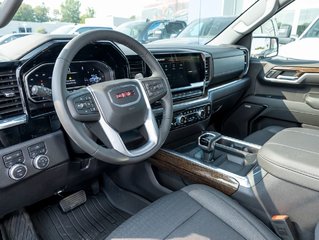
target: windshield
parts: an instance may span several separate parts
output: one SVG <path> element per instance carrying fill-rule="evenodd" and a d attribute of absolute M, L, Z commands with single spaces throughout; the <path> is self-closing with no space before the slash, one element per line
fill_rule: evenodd
<path fill-rule="evenodd" d="M 75 27 L 72 25 L 66 25 L 68 26 L 63 26 L 58 28 L 55 30 L 50 33 L 52 34 L 67 34 Z"/>
<path fill-rule="evenodd" d="M 144 31 L 148 23 L 146 22 L 128 22 L 119 26 L 116 30 L 126 34 L 137 40 L 138 40 L 138 36 Z"/>
<path fill-rule="evenodd" d="M 204 44 L 215 37 L 236 19 L 240 15 L 255 3 L 258 0 L 133 0 L 93 0 L 48 0 L 44 1 L 32 0 L 24 0 L 22 4 L 11 22 L 6 26 L 0 30 L 0 36 L 8 34 L 19 34 L 23 33 L 34 34 L 80 34 L 84 32 L 96 29 L 113 29 L 124 33 L 134 38 L 144 44 L 151 43 L 173 43 L 179 41 L 188 44 Z"/>
<path fill-rule="evenodd" d="M 310 24 L 308 28 L 304 31 L 306 32 L 299 38 L 318 38 L 319 36 L 319 18 L 318 18 L 314 20 L 312 24 Z"/>
<path fill-rule="evenodd" d="M 212 38 L 219 34 L 222 30 L 228 26 L 235 18 L 236 17 L 211 17 L 213 18 L 199 19 L 198 19 L 189 24 L 178 36 L 178 38 L 191 37 L 207 37 Z"/>

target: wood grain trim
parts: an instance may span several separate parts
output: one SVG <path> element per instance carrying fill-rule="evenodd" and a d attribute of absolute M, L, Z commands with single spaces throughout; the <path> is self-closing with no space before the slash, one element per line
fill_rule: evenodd
<path fill-rule="evenodd" d="M 239 183 L 233 178 L 221 173 L 214 170 L 208 167 L 202 165 L 195 162 L 190 161 L 172 153 L 164 150 L 159 150 L 156 154 L 151 157 L 151 163 L 158 168 L 173 172 L 183 176 L 196 183 L 199 183 L 207 185 L 217 189 L 228 195 L 231 195 L 237 191 L 239 187 Z"/>
<path fill-rule="evenodd" d="M 304 74 L 307 73 L 319 73 L 319 67 L 309 67 L 291 66 L 276 66 L 278 67 L 274 67 L 273 70 L 282 71 L 296 71 L 296 72 L 295 76 L 299 78 L 300 77 Z"/>

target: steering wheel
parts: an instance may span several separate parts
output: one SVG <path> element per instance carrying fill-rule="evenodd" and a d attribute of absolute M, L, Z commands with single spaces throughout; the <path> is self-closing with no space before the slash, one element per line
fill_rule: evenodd
<path fill-rule="evenodd" d="M 151 53 L 141 44 L 132 38 L 122 33 L 110 30 L 97 30 L 81 34 L 69 41 L 60 53 L 55 62 L 52 79 L 52 95 L 55 109 L 60 122 L 71 139 L 85 152 L 102 161 L 114 164 L 125 164 L 138 162 L 148 158 L 158 151 L 165 141 L 170 129 L 172 118 L 172 97 L 168 80 L 161 66 Z M 150 77 L 139 79 L 118 79 L 99 83 L 71 92 L 66 89 L 66 82 L 69 66 L 75 55 L 84 47 L 89 44 L 99 41 L 107 41 L 119 43 L 133 50 L 149 67 L 152 73 Z M 130 149 L 124 142 L 122 134 L 133 130 L 138 131 L 144 140 L 137 148 Z M 163 109 L 162 119 L 159 128 L 157 124 L 150 105 L 157 100 L 161 100 Z"/>

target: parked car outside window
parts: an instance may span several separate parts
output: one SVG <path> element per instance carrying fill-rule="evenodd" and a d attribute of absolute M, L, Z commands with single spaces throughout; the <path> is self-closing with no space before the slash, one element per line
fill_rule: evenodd
<path fill-rule="evenodd" d="M 273 51 L 278 51 L 278 56 L 282 58 L 304 60 L 319 61 L 319 1 L 307 0 L 303 1 L 297 0 L 275 15 L 275 16 L 270 19 L 277 22 L 278 32 L 274 35 L 279 38 L 279 46 L 278 50 L 273 49 Z M 261 40 L 256 38 L 253 42 L 253 45 L 258 47 Z M 258 53 L 259 54 L 254 53 L 254 49 L 252 49 L 252 56 L 260 57 L 263 53 L 263 51 Z M 253 35 L 258 35 L 258 30 L 256 30 Z M 266 36 L 274 36 L 271 33 Z M 269 57 L 270 55 L 262 57 Z M 268 50 L 264 52 L 269 52 Z"/>
<path fill-rule="evenodd" d="M 235 17 L 214 17 L 201 19 L 197 19 L 193 21 L 182 31 L 180 33 L 175 39 L 169 39 L 156 41 L 156 43 L 166 44 L 164 43 L 172 43 L 195 44 L 204 44 L 219 34 L 223 30 L 232 22 L 234 21 Z"/>
<path fill-rule="evenodd" d="M 133 21 L 125 23 L 119 26 L 116 30 L 126 34 L 137 40 L 142 43 L 147 43 L 162 39 L 168 39 L 177 35 L 187 26 L 186 22 L 182 21 L 159 20 L 151 21 L 147 20 L 145 21 Z"/>

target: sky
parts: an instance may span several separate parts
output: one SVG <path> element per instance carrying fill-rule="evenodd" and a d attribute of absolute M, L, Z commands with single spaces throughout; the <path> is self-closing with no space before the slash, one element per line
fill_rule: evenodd
<path fill-rule="evenodd" d="M 119 17 L 129 17 L 135 15 L 140 15 L 141 11 L 145 5 L 147 5 L 155 1 L 155 0 L 81 0 L 81 11 L 83 12 L 89 7 L 95 9 L 95 17 L 100 18 L 111 15 Z M 51 12 L 54 9 L 60 9 L 60 6 L 63 0 L 47 0 L 43 1 L 37 0 L 24 0 L 24 2 L 33 6 L 40 5 L 44 3 L 45 6 L 49 7 Z"/>

